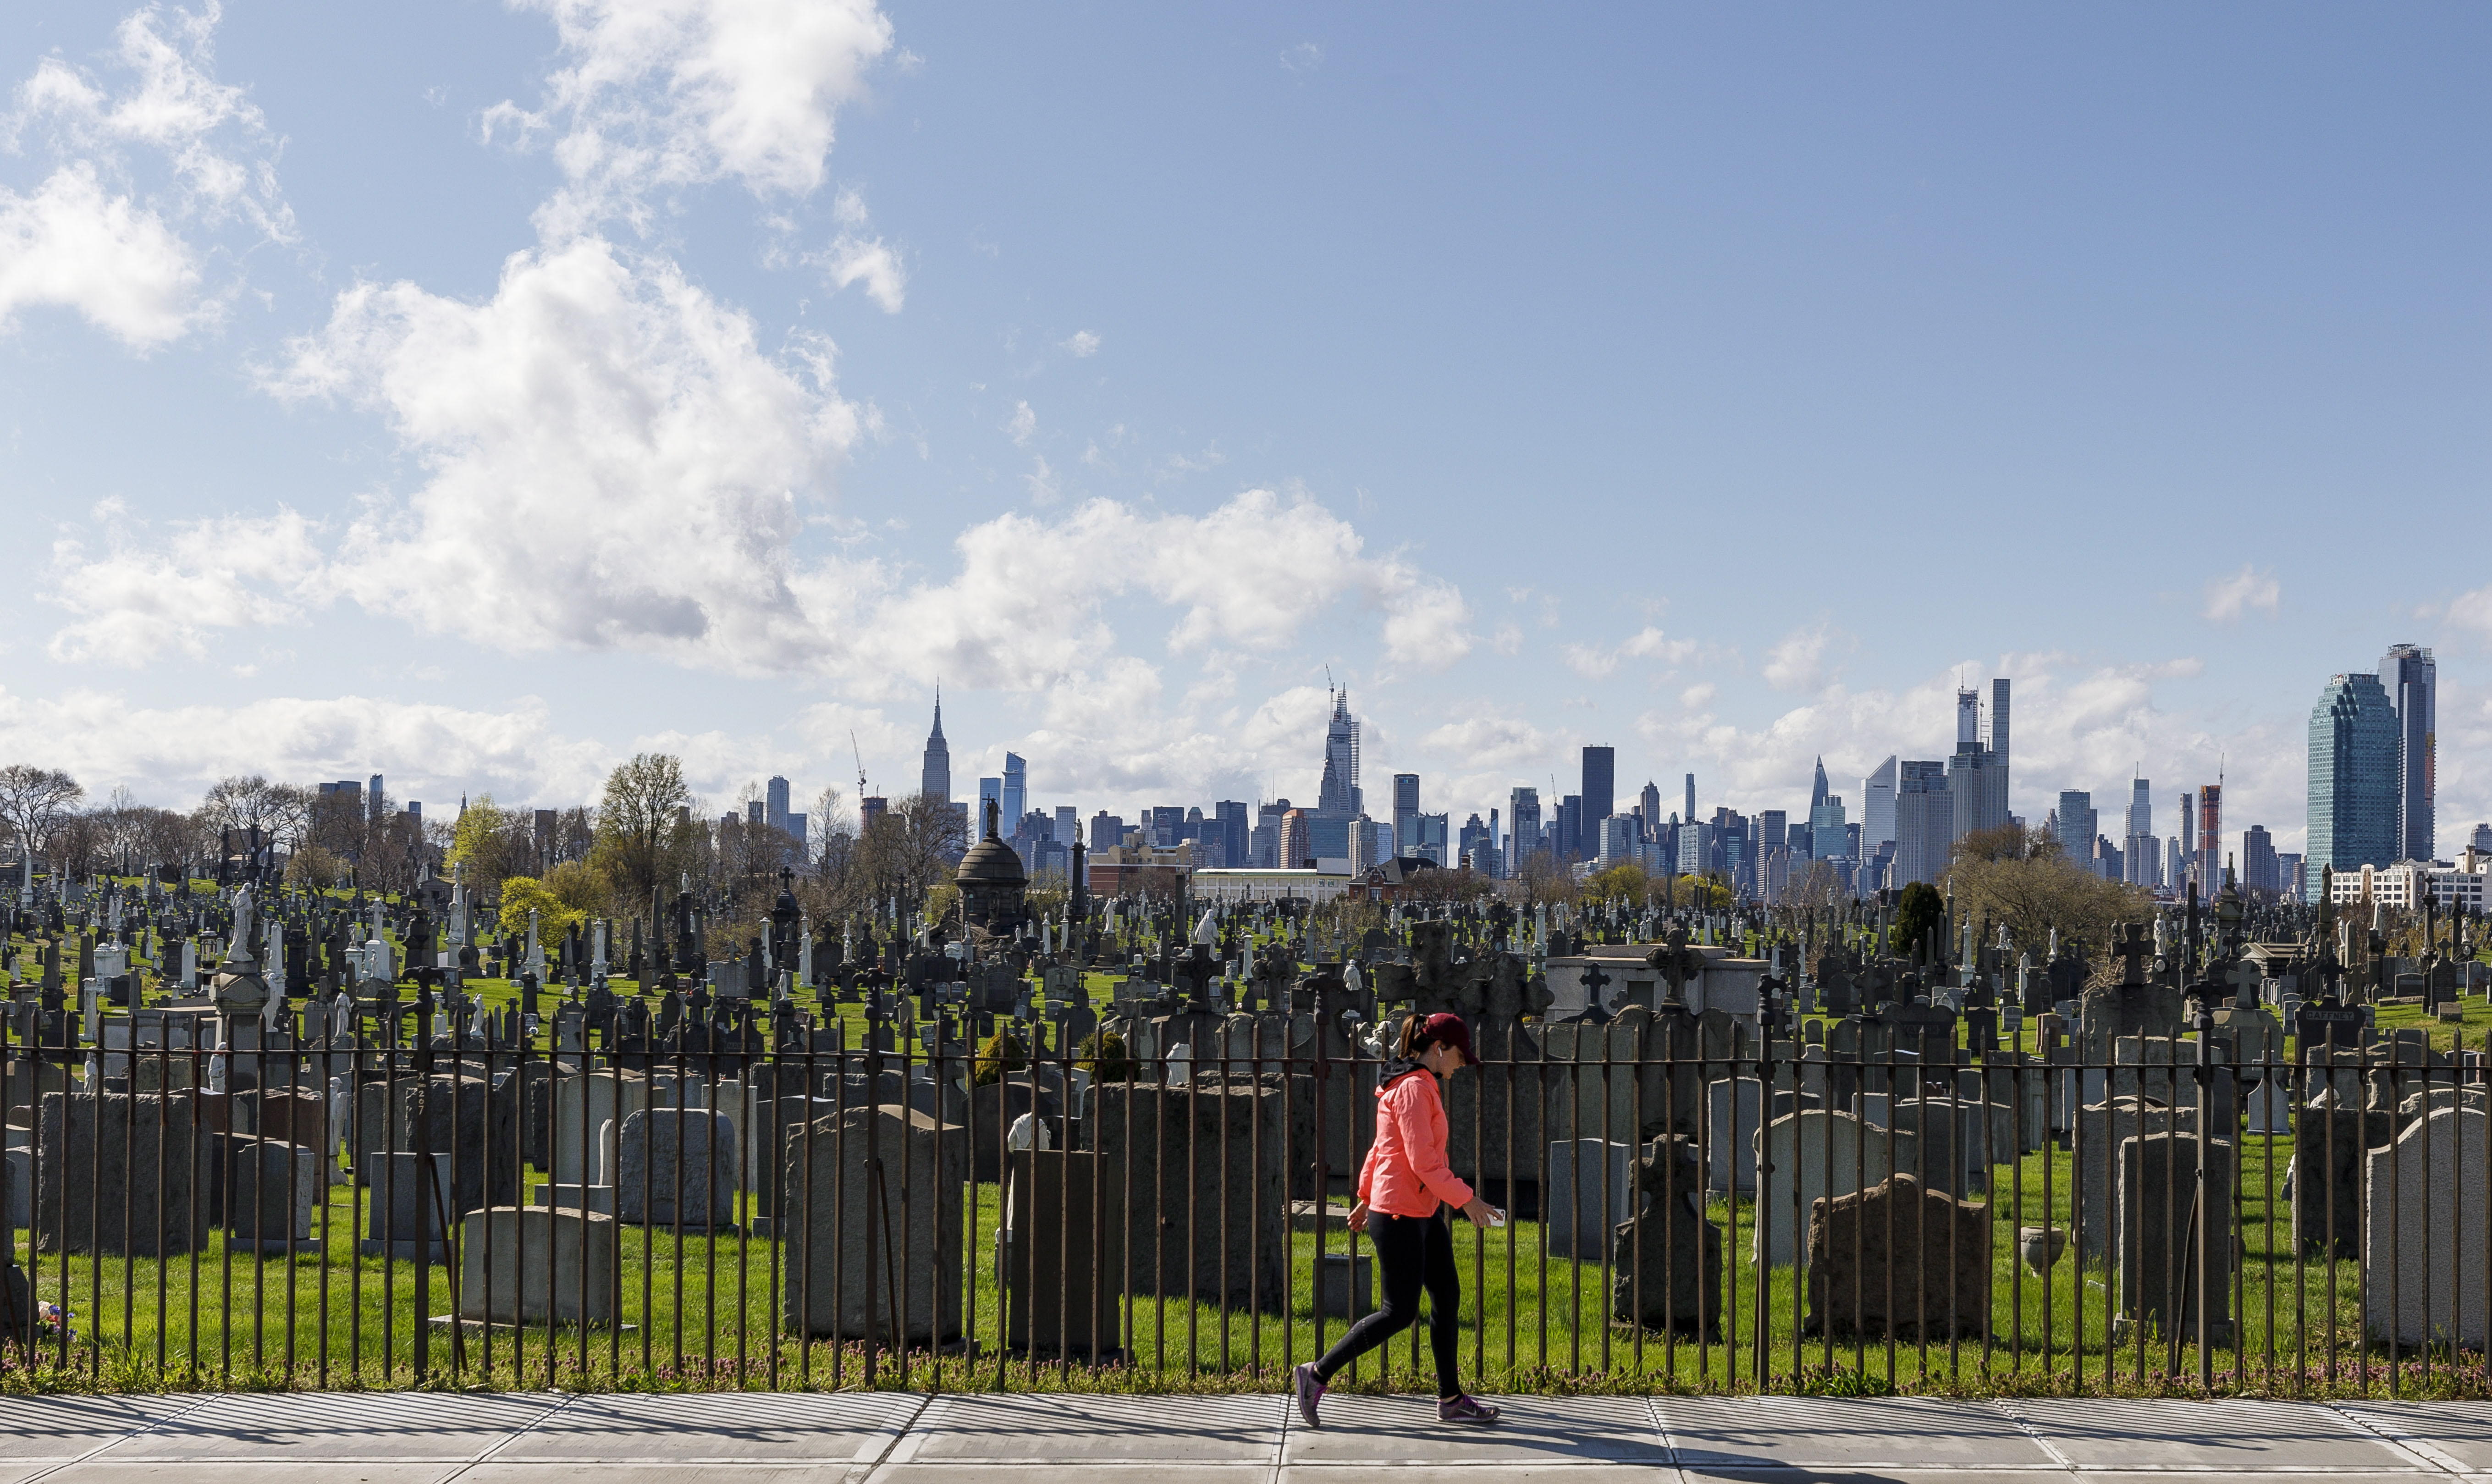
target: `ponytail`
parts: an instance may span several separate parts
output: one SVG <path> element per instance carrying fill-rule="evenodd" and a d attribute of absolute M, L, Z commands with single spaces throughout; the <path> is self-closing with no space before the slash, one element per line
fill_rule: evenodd
<path fill-rule="evenodd" d="M 1396 1057 L 1404 1061 L 1415 1061 L 1427 1049 L 1433 1039 L 1426 1034 L 1427 1016 L 1413 1012 L 1404 1020 L 1398 1037 Z"/>

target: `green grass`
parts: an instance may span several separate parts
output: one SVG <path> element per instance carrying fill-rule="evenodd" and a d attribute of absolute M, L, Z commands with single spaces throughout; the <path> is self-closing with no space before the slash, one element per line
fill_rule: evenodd
<path fill-rule="evenodd" d="M 1040 1387 L 1113 1391 L 1271 1389 L 1347 1322 L 1314 1313 L 1315 1232 L 1290 1233 L 1289 1300 L 1257 1314 L 1139 1294 L 1121 1316 L 1128 1358 L 1100 1368 L 998 1351 L 1001 1315 L 992 1258 L 999 1191 L 981 1184 L 955 1250 L 968 1272 L 967 1349 L 902 1356 L 777 1333 L 777 1243 L 764 1238 L 621 1232 L 623 1328 L 431 1331 L 420 1320 L 451 1308 L 448 1272 L 436 1266 L 419 1296 L 413 1263 L 352 1257 L 357 1192 L 341 1183 L 320 1212 L 327 1251 L 288 1261 L 227 1251 L 216 1234 L 202 1253 L 167 1261 L 32 1254 L 25 1232 L 15 1238 L 42 1298 L 67 1303 L 79 1340 L 68 1352 L 0 1353 L 0 1389 L 510 1386 L 612 1389 L 738 1386 Z M 1536 1222 L 1483 1232 L 1458 1227 L 1464 1364 L 1484 1389 L 1543 1392 L 1765 1389 L 1836 1394 L 2195 1393 L 2199 1352 L 2136 1332 L 2106 1348 L 2107 1271 L 2069 1253 L 2044 1280 L 2016 1261 L 2015 1228 L 2068 1220 L 2073 1174 L 2067 1155 L 2051 1150 L 1998 1167 L 1989 1194 L 1994 1298 L 1987 1336 L 1893 1342 L 1805 1335 L 1795 1271 L 1748 1266 L 1753 1203 L 1713 1199 L 1707 1216 L 1724 1229 L 1726 1312 L 1719 1338 L 1675 1337 L 1611 1322 L 1604 1264 L 1547 1256 Z M 2295 1253 L 2280 1191 L 2289 1140 L 2242 1140 L 2239 1343 L 2205 1356 L 2214 1390 L 2268 1394 L 2492 1395 L 2481 1354 L 2404 1355 L 2392 1374 L 2385 1350 L 2363 1344 L 2357 1264 Z M 1343 1380 L 1351 1386 L 1424 1386 L 1425 1342 L 1413 1331 Z M 2469 1000 L 2462 1032 L 2477 1047 L 2492 1032 L 2492 1004 Z M 498 1006 L 518 995 L 509 980 L 468 980 L 467 991 Z M 2418 1007 L 2382 1007 L 2382 1029 L 2425 1023 Z M 862 1005 L 821 1006 L 859 1038 Z M 1085 974 L 1087 994 L 1104 1002 L 1116 972 Z M 2459 1028 L 2429 1023 L 2435 1044 L 2447 1048 Z M 1326 1252 L 1349 1245 L 1337 1228 L 1320 1238 Z"/>
<path fill-rule="evenodd" d="M 556 1329 L 431 1331 L 417 1321 L 451 1309 L 448 1271 L 433 1265 L 419 1304 L 413 1261 L 350 1257 L 354 1188 L 338 1185 L 320 1214 L 333 1237 L 322 1256 L 259 1259 L 212 1239 L 204 1252 L 166 1261 L 29 1253 L 39 1297 L 67 1302 L 78 1339 L 66 1357 L 50 1346 L 31 1367 L 13 1348 L 0 1364 L 0 1389 L 358 1388 L 433 1386 L 639 1389 L 867 1385 L 868 1359 L 859 1344 L 796 1343 L 776 1329 L 778 1244 L 766 1238 L 621 1231 L 623 1328 Z M 1795 1273 L 1771 1268 L 1761 1292 L 1746 1256 L 1756 1214 L 1749 1201 L 1711 1200 L 1707 1217 L 1724 1228 L 1727 1302 L 1719 1337 L 1672 1336 L 1609 1322 L 1609 1274 L 1601 1263 L 1548 1256 L 1537 1222 L 1458 1232 L 1464 1367 L 1481 1388 L 1503 1391 L 1777 1391 L 1944 1393 L 2195 1392 L 2198 1352 L 2133 1332 L 2105 1351 L 2105 1270 L 2066 1256 L 2043 1281 L 2015 1261 L 2014 1226 L 2068 1219 L 2068 1158 L 2053 1151 L 2001 1167 L 1990 1197 L 1994 1276 L 1989 1336 L 1922 1342 L 1805 1336 L 1795 1321 Z M 1138 1293 L 1119 1308 L 1127 1356 L 1104 1368 L 997 1350 L 1002 1316 L 992 1259 L 999 1192 L 980 1184 L 968 1228 L 971 1351 L 874 1355 L 871 1384 L 887 1387 L 1236 1390 L 1270 1387 L 1342 1331 L 1345 1320 L 1315 1315 L 1316 1232 L 1290 1234 L 1290 1298 L 1260 1313 Z M 2285 1238 L 2290 1210 L 2265 1194 L 2285 1154 L 2244 1143 L 2240 1345 L 2209 1354 L 2215 1390 L 2286 1396 L 2388 1390 L 2385 1351 L 2361 1343 L 2356 1264 L 2295 1258 Z M 2487 1395 L 2480 1356 L 2438 1353 L 2418 1372 L 2410 1353 L 2395 1385 L 2405 1395 Z M 1417 1386 L 1428 1362 L 1415 1329 L 1344 1378 L 1349 1386 Z M 1321 1243 L 1339 1253 L 1349 1238 L 1336 1225 Z"/>

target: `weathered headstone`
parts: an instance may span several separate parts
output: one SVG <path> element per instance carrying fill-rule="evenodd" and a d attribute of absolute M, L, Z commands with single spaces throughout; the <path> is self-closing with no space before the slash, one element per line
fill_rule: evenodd
<path fill-rule="evenodd" d="M 1688 1135 L 1664 1135 L 1647 1142 L 1634 1168 L 1639 1211 L 1615 1229 L 1612 1237 L 1612 1317 L 1618 1321 L 1684 1333 L 1719 1337 L 1722 1291 L 1722 1229 L 1704 1218 L 1697 1142 Z"/>
<path fill-rule="evenodd" d="M 1163 1089 L 1154 1084 L 1108 1083 L 1094 1088 L 1091 1141 L 1130 1167 L 1133 1196 L 1127 1251 L 1134 1293 L 1192 1297 L 1237 1307 L 1280 1305 L 1288 1300 L 1286 1187 L 1281 1165 L 1282 1092 L 1278 1088 L 1244 1084 Z"/>
<path fill-rule="evenodd" d="M 2324 1095 L 2321 1101 L 2294 1110 L 2294 1144 L 2290 1187 L 2296 1239 L 2307 1252 L 2356 1260 L 2361 1255 L 2363 1209 L 2361 1172 L 2369 1151 L 2389 1143 L 2392 1113 L 2386 1110 L 2364 1110 L 2358 1106 L 2358 1095 L 2350 1099 Z"/>
<path fill-rule="evenodd" d="M 1925 1186 L 1911 1174 L 1899 1172 L 1861 1191 L 1816 1201 L 1809 1216 L 1807 1281 L 1810 1313 L 1804 1333 L 1927 1339 L 1988 1333 L 1993 1259 L 1987 1207 Z"/>
<path fill-rule="evenodd" d="M 2391 1144 L 2366 1153 L 2362 1260 L 2365 1272 L 2365 1330 L 2372 1338 L 2405 1347 L 2454 1343 L 2478 1351 L 2484 1347 L 2487 1263 L 2484 1237 L 2492 1232 L 2492 1171 L 2486 1163 L 2486 1113 L 2478 1107 L 2442 1106 L 2407 1123 Z"/>
<path fill-rule="evenodd" d="M 2112 1257 L 2118 1276 L 2120 1311 L 2124 1323 L 2147 1323 L 2156 1332 L 2197 1338 L 2202 1302 L 2210 1344 L 2230 1345 L 2232 1278 L 2235 1256 L 2233 1145 L 2190 1133 L 2151 1133 L 2121 1140 L 2119 1149 L 2117 1249 Z"/>
<path fill-rule="evenodd" d="M 1633 1165 L 1638 1151 L 1633 1144 L 1582 1138 L 1549 1144 L 1547 1179 L 1541 1209 L 1544 1226 L 1543 1244 L 1549 1255 L 1598 1261 L 1607 1250 L 1612 1230 L 1634 1214 Z"/>
<path fill-rule="evenodd" d="M 739 1153 L 735 1123 L 727 1113 L 701 1109 L 658 1108 L 629 1113 L 622 1122 L 618 1139 L 617 1216 L 623 1223 L 705 1232 L 733 1227 Z"/>
<path fill-rule="evenodd" d="M 949 1341 L 962 1331 L 962 1264 L 958 1248 L 964 1189 L 968 1182 L 967 1149 L 956 1131 L 938 1139 L 936 1120 L 913 1110 L 881 1104 L 823 1119 L 787 1135 L 783 1172 L 787 1216 L 781 1275 L 783 1322 L 798 1334 L 917 1344 Z"/>
<path fill-rule="evenodd" d="M 1120 1350 L 1118 1321 L 1123 1285 L 1124 1188 L 1117 1160 L 1094 1151 L 1028 1150 L 1011 1155 L 1004 1226 L 997 1235 L 999 1263 L 1007 1295 L 1007 1348 L 1082 1358 L 1112 1355 Z"/>
<path fill-rule="evenodd" d="M 612 1323 L 617 1317 L 616 1291 L 618 1257 L 614 1216 L 573 1209 L 501 1206 L 468 1213 L 462 1220 L 460 1319 L 497 1323 Z"/>
<path fill-rule="evenodd" d="M 241 1134 L 210 1135 L 211 1221 L 226 1230 L 229 1246 L 272 1254 L 315 1252 L 313 1212 L 327 1191 L 320 1160 L 313 1149 Z"/>
<path fill-rule="evenodd" d="M 205 1242 L 208 1229 L 207 1173 L 208 1137 L 198 1123 L 196 1100 L 190 1095 L 46 1094 L 42 1098 L 36 1133 L 43 1168 L 34 1202 L 36 1251 L 162 1256 L 195 1251 Z"/>

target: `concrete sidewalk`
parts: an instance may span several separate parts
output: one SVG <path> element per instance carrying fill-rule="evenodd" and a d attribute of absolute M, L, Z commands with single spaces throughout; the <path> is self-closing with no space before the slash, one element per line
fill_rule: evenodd
<path fill-rule="evenodd" d="M 775 1484 L 797 1481 L 1140 1484 L 1318 1484 L 1377 1474 L 1487 1484 L 1525 1479 L 1598 1484 L 1613 1480 L 1971 1480 L 2221 1481 L 2288 1474 L 2332 1481 L 2492 1477 L 2492 1403 L 2415 1405 L 2065 1401 L 1963 1404 L 1908 1399 L 1508 1398 L 1502 1426 L 1450 1435 L 1435 1423 L 1432 1398 L 1331 1397 L 1320 1432 L 1303 1428 L 1283 1397 L 1126 1397 L 737 1393 L 648 1396 L 379 1394 L 0 1398 L 0 1484 L 161 1481 L 178 1484 Z"/>

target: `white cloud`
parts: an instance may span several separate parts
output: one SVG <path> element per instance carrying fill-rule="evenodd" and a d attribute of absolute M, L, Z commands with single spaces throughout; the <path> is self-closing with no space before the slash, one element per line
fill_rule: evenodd
<path fill-rule="evenodd" d="M 859 432 L 860 413 L 832 390 L 826 347 L 789 365 L 760 353 L 752 320 L 711 298 L 666 259 L 631 259 L 593 237 L 509 258 L 493 298 L 476 305 L 433 295 L 411 283 L 360 284 L 340 295 L 327 327 L 296 341 L 269 386 L 282 398 L 340 398 L 380 411 L 427 477 L 420 490 L 357 521 L 341 561 L 341 580 L 365 605 L 495 647 L 521 651 L 550 646 L 640 649 L 735 670 L 800 668 L 825 640 L 818 619 L 791 584 L 799 502 L 827 493 L 835 464 Z"/>
<path fill-rule="evenodd" d="M 267 697 L 234 705 L 149 706 L 109 691 L 77 690 L 54 699 L 35 699 L 0 689 L 0 756 L 40 758 L 73 773 L 95 793 L 125 784 L 150 802 L 188 808 L 218 777 L 246 772 L 298 780 L 385 772 L 394 795 L 426 801 L 429 812 L 454 812 L 459 794 L 491 791 L 506 802 L 580 800 L 593 797 L 607 771 L 629 751 L 561 733 L 542 701 L 526 698 L 505 711 L 482 711 L 348 696 L 331 698 Z"/>
<path fill-rule="evenodd" d="M 84 544 L 71 537 L 55 543 L 46 600 L 78 615 L 49 641 L 49 654 L 63 662 L 139 666 L 172 648 L 194 658 L 205 656 L 206 632 L 294 622 L 324 582 L 324 564 L 312 524 L 291 509 L 265 519 L 230 517 L 184 522 L 162 548 L 151 549 L 133 544 L 125 531 L 114 530 L 106 552 L 91 557 Z"/>
<path fill-rule="evenodd" d="M 1076 358 L 1086 358 L 1095 354 L 1103 343 L 1100 336 L 1086 330 L 1078 332 L 1060 343 L 1060 347 Z"/>
<path fill-rule="evenodd" d="M 844 228 L 824 252 L 809 256 L 805 261 L 820 269 L 836 292 L 862 282 L 868 295 L 888 313 L 898 313 L 904 306 L 906 277 L 900 253 L 878 237 L 868 239 L 861 234 L 869 216 L 861 194 L 853 190 L 843 190 L 835 199 L 834 218 Z"/>
<path fill-rule="evenodd" d="M 30 197 L 0 189 L 0 330 L 6 330 L 19 309 L 42 306 L 69 308 L 136 350 L 150 349 L 187 334 L 201 312 L 196 298 L 201 276 L 194 254 L 156 213 L 125 194 L 108 194 L 88 163 L 80 162 L 58 168 Z"/>
<path fill-rule="evenodd" d="M 1317 43 L 1303 42 L 1284 49 L 1280 54 L 1280 61 L 1285 70 L 1298 74 L 1310 73 L 1320 68 L 1324 60 L 1323 50 Z"/>
<path fill-rule="evenodd" d="M 1518 718 L 1483 715 L 1447 723 L 1429 731 L 1420 742 L 1430 754 L 1445 757 L 1448 766 L 1509 771 L 1525 768 L 1543 760 L 1550 753 L 1550 740 L 1541 729 Z"/>
<path fill-rule="evenodd" d="M 1043 456 L 1036 456 L 1032 470 L 1024 476 L 1026 490 L 1034 503 L 1044 505 L 1053 503 L 1058 496 L 1060 488 L 1058 479 Z"/>
<path fill-rule="evenodd" d="M 2270 572 L 2259 572 L 2246 562 L 2238 573 L 2210 580 L 2206 585 L 2202 616 L 2216 622 L 2237 622 L 2248 608 L 2261 609 L 2272 617 L 2276 612 L 2280 597 L 2280 584 Z"/>
<path fill-rule="evenodd" d="M 533 112 L 506 103 L 488 113 L 488 131 L 510 130 L 523 138 L 561 129 L 552 152 L 570 184 L 539 212 L 539 228 L 556 240 L 590 230 L 612 214 L 643 222 L 651 190 L 730 180 L 760 195 L 806 195 L 821 185 L 838 109 L 865 95 L 867 72 L 892 47 L 892 24 L 870 0 L 523 0 L 552 18 L 566 66 L 549 75 L 545 102 Z"/>
<path fill-rule="evenodd" d="M 843 233 L 816 261 L 835 289 L 844 289 L 862 282 L 869 297 L 887 313 L 897 313 L 904 308 L 906 274 L 897 252 L 877 237 L 870 240 Z"/>
<path fill-rule="evenodd" d="M 1688 687 L 1680 693 L 1679 700 L 1682 706 L 1692 711 L 1702 711 L 1712 702 L 1717 693 L 1717 687 L 1708 681 Z"/>
<path fill-rule="evenodd" d="M 1034 411 L 1026 401 L 1019 401 L 1004 429 L 1016 446 L 1026 447 L 1036 430 L 1037 421 Z"/>
<path fill-rule="evenodd" d="M 2444 611 L 2445 619 L 2451 624 L 2476 631 L 2481 635 L 2492 637 L 2492 585 L 2463 593 L 2452 601 Z"/>
<path fill-rule="evenodd" d="M 1797 692 L 1809 692 L 1823 689 L 1833 677 L 1827 663 L 1827 652 L 1839 638 L 1829 625 L 1822 622 L 1814 627 L 1793 631 L 1769 650 L 1761 674 L 1775 689 Z"/>
<path fill-rule="evenodd" d="M 116 30 L 111 69 L 134 79 L 121 91 L 56 57 L 46 57 L 16 92 L 16 105 L 0 125 L 0 140 L 15 154 L 31 134 L 44 138 L 56 163 L 29 194 L 0 186 L 0 332 L 26 307 L 66 307 L 137 351 L 155 349 L 221 317 L 232 285 L 210 293 L 201 250 L 184 232 L 220 244 L 230 228 L 247 242 L 294 240 L 293 219 L 276 186 L 272 142 L 263 118 L 242 89 L 214 79 L 210 43 L 220 11 L 213 3 L 196 15 L 148 8 L 130 15 Z"/>
<path fill-rule="evenodd" d="M 1681 664 L 1699 650 L 1695 640 L 1672 638 L 1657 627 L 1647 626 L 1618 645 L 1608 647 L 1583 643 L 1567 644 L 1560 652 L 1567 666 L 1587 679 L 1606 679 L 1629 659 L 1654 660 L 1666 667 Z"/>

